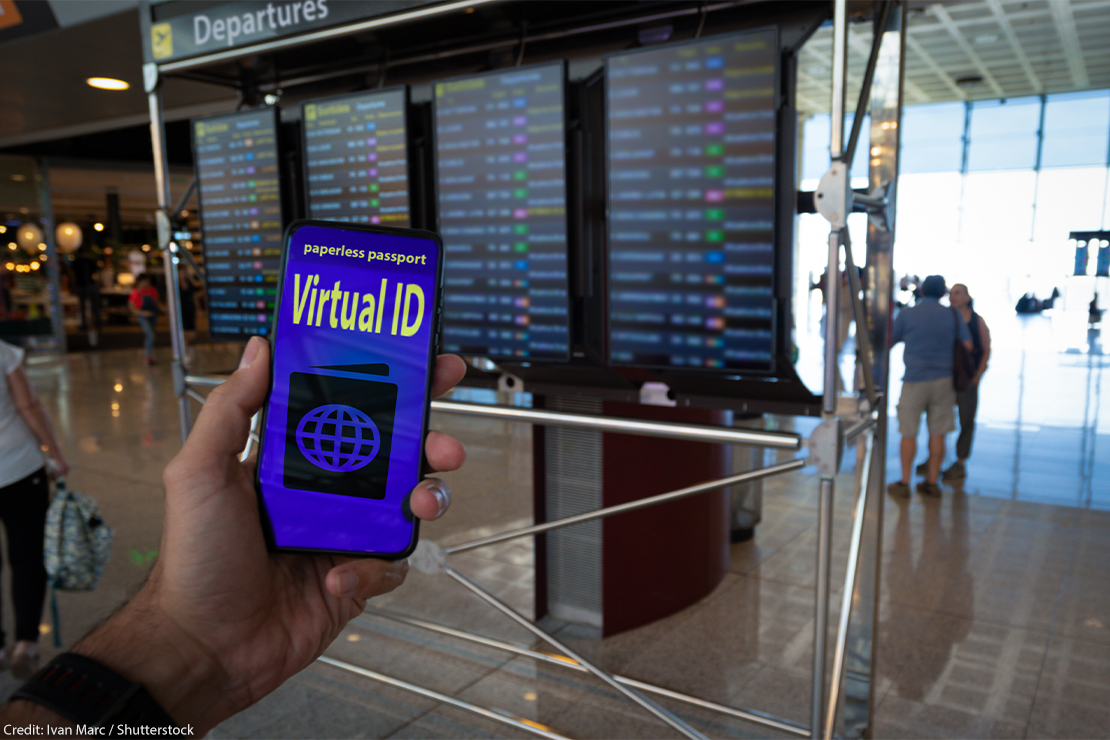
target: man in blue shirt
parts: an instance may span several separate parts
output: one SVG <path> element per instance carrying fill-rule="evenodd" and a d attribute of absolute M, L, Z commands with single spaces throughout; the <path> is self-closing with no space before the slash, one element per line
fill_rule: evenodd
<path fill-rule="evenodd" d="M 903 309 L 894 321 L 892 343 L 905 342 L 903 387 L 897 410 L 901 439 L 900 454 L 902 474 L 901 480 L 888 485 L 888 493 L 909 498 L 911 474 L 917 449 L 917 438 L 922 413 L 926 414 L 929 436 L 929 456 L 925 481 L 918 484 L 917 492 L 939 498 L 941 490 L 937 482 L 945 450 L 945 435 L 955 430 L 955 415 L 956 393 L 953 383 L 953 347 L 958 338 L 970 352 L 974 346 L 967 325 L 949 308 L 941 305 L 939 301 L 947 292 L 944 277 L 931 274 L 921 285 L 922 297 L 915 306 Z"/>

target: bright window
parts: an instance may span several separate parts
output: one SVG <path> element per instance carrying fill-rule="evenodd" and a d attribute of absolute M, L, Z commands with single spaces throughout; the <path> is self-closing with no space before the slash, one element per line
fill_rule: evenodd
<path fill-rule="evenodd" d="M 962 164 L 964 122 L 966 111 L 963 102 L 908 106 L 903 110 L 902 123 L 900 173 L 959 172 Z"/>
<path fill-rule="evenodd" d="M 1110 91 L 1103 90 L 1092 93 L 1083 93 L 1048 96 L 1046 103 L 1042 167 L 1094 165 L 1106 165 L 1110 143 Z"/>
<path fill-rule="evenodd" d="M 1032 169 L 1036 166 L 1037 134 L 1040 122 L 1040 98 L 1023 98 L 1004 101 L 978 101 L 972 104 L 968 165 L 969 171 L 978 171 L 1012 169 Z"/>

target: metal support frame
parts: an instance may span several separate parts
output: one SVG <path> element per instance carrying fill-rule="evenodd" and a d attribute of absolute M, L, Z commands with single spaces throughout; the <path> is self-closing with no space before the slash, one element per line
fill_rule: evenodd
<path fill-rule="evenodd" d="M 181 301 L 178 273 L 178 246 L 173 238 L 168 209 L 173 207 L 170 190 L 168 161 L 165 146 L 165 131 L 160 88 L 162 82 L 159 67 L 154 63 L 146 63 L 143 68 L 144 88 L 147 93 L 158 205 L 158 247 L 162 254 L 167 286 L 167 317 L 169 322 L 173 357 L 171 368 L 179 407 L 180 426 L 183 440 L 187 437 L 191 428 L 191 412 L 186 394 L 185 371 L 183 364 L 185 345 L 183 326 L 181 318 Z"/>
<path fill-rule="evenodd" d="M 581 656 L 470 578 L 447 563 L 448 557 L 482 547 L 588 522 L 743 483 L 800 470 L 815 460 L 800 458 L 659 494 L 640 500 L 607 507 L 541 524 L 518 528 L 446 547 L 423 539 L 410 560 L 416 568 L 426 573 L 447 575 L 482 600 L 562 653 L 554 656 L 422 620 L 372 611 L 393 620 L 590 673 L 689 739 L 703 737 L 701 733 L 645 695 L 651 693 L 803 737 L 817 737 L 823 721 L 806 726 L 755 709 L 731 707 L 606 672 Z M 803 445 L 798 435 L 679 423 L 669 423 L 490 405 L 436 401 L 431 408 L 439 412 L 569 428 L 583 428 L 628 434 L 797 450 Z M 819 572 L 815 605 L 818 621 L 827 625 L 830 561 L 832 476 L 839 467 L 844 442 L 864 441 L 870 462 L 877 417 L 871 416 L 845 429 L 832 417 L 819 428 L 831 435 L 839 451 L 832 459 L 817 461 L 822 474 L 819 531 L 825 540 L 819 548 L 823 570 Z M 488 717 L 491 710 L 376 672 L 326 657 L 320 659 L 327 664 Z M 543 727 L 501 714 L 497 720 L 544 737 L 560 737 Z M 853 544 L 850 552 L 849 577 L 856 573 L 862 528 L 862 524 L 853 528 Z M 827 705 L 823 689 L 817 705 L 834 709 L 840 693 L 840 681 L 833 681 Z M 225 379 L 209 376 L 187 376 L 189 385 L 215 387 Z M 846 636 L 843 625 L 837 637 L 837 666 L 843 665 Z M 241 458 L 247 457 L 257 439 L 257 413 L 252 420 L 251 432 Z M 823 657 L 820 675 L 824 676 L 825 633 L 822 629 L 814 653 Z M 809 442 L 811 453 L 825 446 L 816 432 Z M 850 606 L 842 611 L 842 626 L 851 612 Z M 846 578 L 846 593 L 851 593 L 853 580 Z M 204 398 L 192 390 L 193 398 Z"/>
<path fill-rule="evenodd" d="M 817 574 L 811 730 L 814 739 L 822 728 L 825 740 L 834 737 L 838 714 L 843 714 L 843 737 L 860 737 L 869 735 L 873 708 L 874 662 L 881 547 L 882 498 L 880 494 L 884 480 L 887 418 L 885 391 L 888 386 L 890 331 L 893 302 L 893 283 L 890 259 L 894 228 L 893 185 L 896 180 L 903 73 L 905 3 L 893 0 L 876 2 L 872 45 L 849 140 L 843 140 L 845 106 L 847 29 L 846 0 L 834 0 L 832 116 L 830 151 L 833 163 L 814 196 L 819 210 L 830 223 L 826 290 L 824 422 L 811 440 L 811 449 L 819 462 L 821 478 L 816 566 Z M 831 555 L 831 506 L 845 438 L 840 421 L 835 418 L 838 373 L 836 368 L 840 278 L 840 249 L 842 245 L 857 332 L 857 357 L 865 390 L 859 407 L 868 411 L 868 418 L 848 430 L 854 436 L 865 431 L 847 572 L 828 692 L 825 688 L 825 641 L 827 632 L 829 567 Z M 872 109 L 869 192 L 860 204 L 875 217 L 868 219 L 867 301 L 861 299 L 862 285 L 854 261 L 846 220 L 857 198 L 850 186 L 850 168 L 862 127 L 862 117 L 870 102 Z"/>
<path fill-rule="evenodd" d="M 820 472 L 812 702 L 809 726 L 753 710 L 729 707 L 608 673 L 588 662 L 446 562 L 449 555 L 506 540 L 526 536 L 800 469 L 806 462 L 795 460 L 536 526 L 521 528 L 444 549 L 425 539 L 412 558 L 417 567 L 445 575 L 568 656 L 553 656 L 416 619 L 381 615 L 440 633 L 481 643 L 592 674 L 686 737 L 699 738 L 703 735 L 646 696 L 651 693 L 800 736 L 833 738 L 838 715 L 843 714 L 846 737 L 867 736 L 873 706 L 873 662 L 881 538 L 882 497 L 877 494 L 884 479 L 887 417 L 884 397 L 888 376 L 889 333 L 894 291 L 889 259 L 893 238 L 892 184 L 896 175 L 904 48 L 904 0 L 881 0 L 877 4 L 875 40 L 849 141 L 844 140 L 847 57 L 846 0 L 834 0 L 834 22 L 831 148 L 833 166 L 823 179 L 817 195 L 818 210 L 830 221 L 826 294 L 824 420 L 807 444 Z M 173 63 L 144 65 L 144 82 L 149 104 L 159 207 L 159 245 L 166 266 L 175 389 L 178 395 L 183 440 L 192 428 L 189 400 L 205 401 L 197 388 L 218 386 L 225 378 L 188 375 L 183 364 L 184 346 L 178 285 L 179 252 L 170 227 L 170 200 L 160 85 L 162 72 L 179 72 L 253 51 L 279 50 L 314 40 L 323 33 L 342 36 L 354 26 Z M 432 402 L 433 411 L 547 425 L 790 450 L 801 448 L 797 435 L 449 402 Z M 863 444 L 863 466 L 853 524 L 842 609 L 835 642 L 831 682 L 825 690 L 825 660 L 829 607 L 833 499 L 845 443 Z M 841 245 L 845 248 L 866 398 L 864 418 L 848 428 L 837 417 L 837 347 Z M 860 302 L 861 287 L 848 244 L 847 216 L 856 206 L 849 178 L 850 156 L 856 147 L 864 108 L 873 88 L 880 90 L 872 99 L 872 143 L 879 142 L 883 153 L 872 158 L 870 191 L 859 203 L 879 216 L 869 223 L 866 299 Z M 551 729 L 324 656 L 320 661 L 545 737 L 559 738 Z M 244 459 L 258 438 L 255 415 Z"/>
<path fill-rule="evenodd" d="M 368 608 L 366 614 L 492 648 L 583 673 L 589 672 L 585 667 L 566 657 L 531 649 L 521 645 L 479 635 L 425 620 L 380 610 Z M 802 724 L 770 714 L 753 710 L 742 710 L 613 673 L 613 678 L 620 683 L 640 690 L 705 709 L 802 737 L 808 737 L 810 729 Z M 370 627 L 369 621 L 356 617 L 355 624 L 366 628 Z"/>
<path fill-rule="evenodd" d="M 66 353 L 66 335 L 64 319 L 64 309 L 61 299 L 60 270 L 60 255 L 56 240 L 56 223 L 50 182 L 49 165 L 44 159 L 37 162 L 39 172 L 38 192 L 39 198 L 39 222 L 42 227 L 47 258 L 46 268 L 48 283 L 49 309 L 54 340 L 54 351 L 61 356 Z"/>

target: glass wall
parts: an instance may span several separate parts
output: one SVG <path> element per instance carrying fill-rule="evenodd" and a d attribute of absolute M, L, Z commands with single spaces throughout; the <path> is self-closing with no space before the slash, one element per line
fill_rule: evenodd
<path fill-rule="evenodd" d="M 1073 249 L 1068 240 L 1069 231 L 1110 229 L 1110 90 L 1027 98 L 908 106 L 903 111 L 895 269 L 898 276 L 942 273 L 952 282 L 973 284 L 978 306 L 1008 310 L 1026 290 L 1045 298 L 1056 286 L 1066 295 L 1060 305 L 1067 310 L 1085 308 L 1095 287 L 1094 277 L 1072 277 Z M 821 216 L 809 215 L 798 218 L 798 307 L 806 306 L 808 276 L 824 271 L 828 225 Z M 801 187 L 811 190 L 829 166 L 828 147 L 829 115 L 809 117 L 802 125 Z M 860 258 L 865 220 L 853 215 L 852 234 Z M 852 178 L 867 176 L 857 158 Z"/>

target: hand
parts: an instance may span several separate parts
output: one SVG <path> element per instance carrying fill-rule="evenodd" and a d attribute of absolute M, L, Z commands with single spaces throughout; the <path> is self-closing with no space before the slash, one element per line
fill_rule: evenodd
<path fill-rule="evenodd" d="M 52 480 L 66 475 L 69 471 L 69 467 L 66 461 L 59 451 L 52 450 L 46 454 L 48 458 L 47 471 L 49 476 Z"/>
<path fill-rule="evenodd" d="M 191 723 L 201 736 L 222 720 L 256 702 L 321 655 L 348 622 L 363 611 L 368 598 L 391 591 L 404 581 L 408 562 L 267 552 L 258 511 L 252 462 L 240 463 L 237 456 L 246 443 L 251 416 L 261 407 L 269 384 L 269 345 L 257 336 L 248 344 L 237 372 L 210 394 L 185 445 L 165 469 L 165 524 L 159 559 L 142 591 L 121 611 L 75 649 L 144 684 L 177 723 Z M 443 482 L 428 478 L 414 489 L 409 506 L 419 518 L 429 520 L 441 516 L 449 504 L 449 492 Z M 456 470 L 466 457 L 462 444 L 445 434 L 430 432 L 424 450 L 431 469 Z M 443 394 L 461 379 L 466 369 L 458 357 L 446 355 L 437 358 L 432 395 Z"/>

